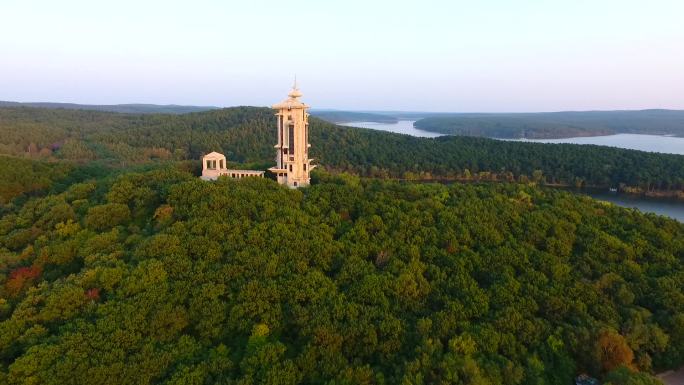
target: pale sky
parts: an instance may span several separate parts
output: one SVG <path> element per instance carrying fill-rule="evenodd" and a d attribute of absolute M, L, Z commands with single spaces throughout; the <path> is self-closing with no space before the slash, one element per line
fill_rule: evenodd
<path fill-rule="evenodd" d="M 231 106 L 238 105 L 268 106 L 284 98 L 296 73 L 306 102 L 314 107 L 359 110 L 391 110 L 480 112 L 666 108 L 684 109 L 684 1 L 678 0 L 548 0 L 388 1 L 380 0 L 190 1 L 0 0 L 0 100 L 68 102 L 94 104 L 142 103 Z"/>

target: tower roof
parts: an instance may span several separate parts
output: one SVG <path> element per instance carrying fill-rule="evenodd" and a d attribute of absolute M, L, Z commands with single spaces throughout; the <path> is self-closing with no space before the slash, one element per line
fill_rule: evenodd
<path fill-rule="evenodd" d="M 209 153 L 204 155 L 203 158 L 225 158 L 225 155 L 214 151 L 214 152 Z"/>
<path fill-rule="evenodd" d="M 275 109 L 293 109 L 309 108 L 309 106 L 299 100 L 302 95 L 301 91 L 298 89 L 296 79 L 295 77 L 295 82 L 291 90 L 288 94 L 288 98 L 279 103 L 273 105 L 272 108 Z"/>

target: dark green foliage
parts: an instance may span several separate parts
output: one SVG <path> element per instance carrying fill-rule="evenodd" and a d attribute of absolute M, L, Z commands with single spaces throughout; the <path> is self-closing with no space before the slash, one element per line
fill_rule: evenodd
<path fill-rule="evenodd" d="M 460 178 L 486 180 L 533 180 L 536 171 L 541 182 L 574 186 L 617 186 L 622 184 L 642 190 L 684 190 L 684 156 L 651 153 L 597 146 L 506 142 L 481 138 L 460 137 L 420 138 L 363 129 L 342 127 L 312 118 L 310 130 L 311 154 L 319 165 L 331 170 L 346 171 L 364 176 L 412 179 L 447 179 Z M 118 166 L 144 162 L 188 159 L 197 160 L 203 152 L 219 151 L 227 155 L 229 162 L 248 163 L 251 167 L 262 168 L 273 164 L 275 127 L 273 112 L 265 108 L 240 107 L 182 115 L 129 115 L 99 112 L 18 108 L 0 108 L 0 153 L 35 157 L 88 161 L 97 158 Z"/>
<path fill-rule="evenodd" d="M 89 228 L 100 231 L 105 230 L 126 222 L 130 219 L 130 211 L 127 205 L 118 203 L 110 203 L 106 204 L 95 206 L 88 209 L 88 213 L 84 220 L 85 225 Z"/>
<path fill-rule="evenodd" d="M 0 205 L 8 202 L 12 199 L 23 194 L 45 190 L 51 187 L 56 180 L 63 179 L 72 168 L 71 166 L 62 163 L 58 163 L 37 162 L 29 160 L 10 157 L 0 155 Z"/>
<path fill-rule="evenodd" d="M 170 168 L 103 178 L 71 186 L 63 192 L 28 199 L 0 217 L 0 383 L 83 384 L 570 384 L 576 373 L 586 371 L 602 377 L 596 353 L 601 335 L 609 335 L 628 345 L 640 374 L 610 373 L 607 377 L 617 384 L 648 383 L 650 370 L 678 366 L 684 359 L 684 224 L 566 193 L 516 184 L 450 185 L 398 183 L 316 173 L 315 186 L 292 191 L 266 179 L 220 180 L 212 184 Z M 638 377 L 640 382 L 624 382 L 625 376 Z"/>
<path fill-rule="evenodd" d="M 560 138 L 628 133 L 684 136 L 684 111 L 676 110 L 643 110 L 639 111 L 595 111 L 573 112 L 529 113 L 483 113 L 437 114 L 416 121 L 415 126 L 421 129 L 445 134 L 505 138 Z"/>
<path fill-rule="evenodd" d="M 646 374 L 635 372 L 625 367 L 622 367 L 610 373 L 606 377 L 605 385 L 662 385 L 662 382 Z"/>
<path fill-rule="evenodd" d="M 326 167 L 348 171 L 367 176 L 382 177 L 389 176 L 410 179 L 453 178 L 478 173 L 474 179 L 487 180 L 497 180 L 532 179 L 536 171 L 542 172 L 546 183 L 587 186 L 617 186 L 622 183 L 647 190 L 684 190 L 684 156 L 643 152 L 607 147 L 586 145 L 526 143 L 500 141 L 483 138 L 461 137 L 443 137 L 428 139 L 361 129 L 338 129 L 334 126 L 315 122 L 312 125 L 312 154 Z"/>

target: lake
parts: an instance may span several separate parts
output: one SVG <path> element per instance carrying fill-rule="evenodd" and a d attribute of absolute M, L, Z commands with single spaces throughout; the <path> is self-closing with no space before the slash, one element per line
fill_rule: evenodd
<path fill-rule="evenodd" d="M 391 132 L 410 135 L 418 137 L 433 137 L 444 136 L 441 134 L 417 129 L 413 126 L 414 120 L 401 120 L 396 123 L 359 122 L 351 122 L 338 124 L 343 126 L 358 127 Z"/>
<path fill-rule="evenodd" d="M 511 139 L 519 141 L 547 143 L 592 144 L 644 151 L 677 154 L 684 155 L 684 138 L 679 137 L 652 135 L 630 134 L 614 134 L 616 135 L 585 137 L 581 137 L 557 139 Z"/>
<path fill-rule="evenodd" d="M 551 143 L 593 144 L 645 151 L 678 154 L 684 155 L 684 138 L 665 136 L 629 134 L 616 134 L 618 135 L 556 139 L 541 139 L 537 140 L 527 139 L 517 139 L 521 141 Z M 611 193 L 597 193 L 591 192 L 586 194 L 600 200 L 605 200 L 624 207 L 637 208 L 643 212 L 649 212 L 670 217 L 684 223 L 684 203 L 672 200 L 660 199 L 655 199 Z M 358 127 L 411 135 L 419 137 L 435 137 L 442 136 L 442 134 L 416 129 L 413 125 L 414 120 L 401 120 L 396 123 L 352 122 L 341 124 L 345 126 Z"/>
<path fill-rule="evenodd" d="M 588 195 L 597 200 L 607 201 L 623 207 L 636 208 L 643 212 L 648 212 L 669 217 L 684 223 L 684 202 L 674 200 L 651 198 L 607 192 L 580 192 L 580 193 Z"/>
<path fill-rule="evenodd" d="M 684 138 L 680 137 L 653 135 L 629 134 L 615 134 L 617 135 L 582 137 L 557 139 L 500 139 L 507 140 L 546 143 L 557 143 L 588 144 L 599 145 L 644 151 L 677 154 L 684 155 Z M 401 120 L 396 123 L 358 122 L 350 122 L 339 125 L 372 129 L 404 134 L 420 137 L 433 137 L 444 136 L 441 134 L 418 129 L 413 126 L 414 120 Z"/>

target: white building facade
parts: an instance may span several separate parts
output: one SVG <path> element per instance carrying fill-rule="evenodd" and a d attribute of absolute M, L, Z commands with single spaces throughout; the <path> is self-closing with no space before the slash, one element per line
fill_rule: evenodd
<path fill-rule="evenodd" d="M 307 110 L 309 106 L 299 100 L 302 95 L 295 84 L 285 100 L 271 107 L 276 110 L 277 124 L 277 144 L 274 146 L 276 150 L 276 166 L 268 169 L 276 175 L 278 183 L 286 185 L 292 188 L 304 187 L 310 185 L 310 172 L 315 166 L 310 163 L 314 159 L 309 158 L 308 115 Z"/>
<path fill-rule="evenodd" d="M 216 152 L 212 152 L 202 157 L 202 166 L 203 164 L 202 174 L 200 178 L 204 180 L 215 180 L 220 176 L 227 176 L 227 177 L 239 179 L 247 177 L 259 177 L 263 178 L 264 174 L 264 171 L 227 169 L 227 161 L 224 155 Z"/>

